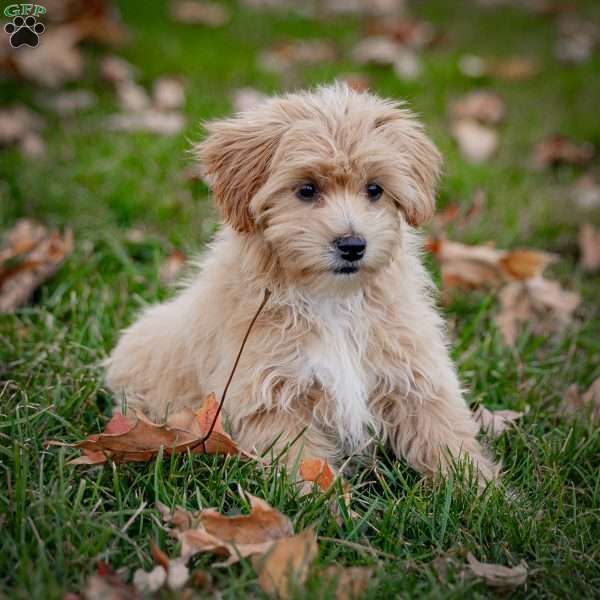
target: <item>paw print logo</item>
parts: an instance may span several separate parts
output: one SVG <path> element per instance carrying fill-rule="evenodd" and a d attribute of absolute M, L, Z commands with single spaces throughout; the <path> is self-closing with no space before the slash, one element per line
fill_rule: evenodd
<path fill-rule="evenodd" d="M 37 21 L 35 17 L 30 15 L 25 18 L 17 15 L 12 22 L 7 23 L 4 28 L 6 33 L 10 34 L 10 43 L 13 48 L 17 48 L 24 45 L 34 48 L 38 46 L 39 40 L 39 36 L 44 33 L 45 27 L 42 23 Z"/>

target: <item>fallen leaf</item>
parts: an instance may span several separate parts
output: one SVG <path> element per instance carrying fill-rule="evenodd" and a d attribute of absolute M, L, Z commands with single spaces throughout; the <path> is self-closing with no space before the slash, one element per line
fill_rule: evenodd
<path fill-rule="evenodd" d="M 97 573 L 87 576 L 82 593 L 84 600 L 142 600 L 142 594 L 133 585 L 129 585 L 124 582 L 121 577 L 102 561 L 98 563 Z"/>
<path fill-rule="evenodd" d="M 432 223 L 433 229 L 440 232 L 450 225 L 453 225 L 460 228 L 467 226 L 474 220 L 480 216 L 486 203 L 487 195 L 483 189 L 476 189 L 468 203 L 463 203 L 453 202 L 435 214 Z"/>
<path fill-rule="evenodd" d="M 565 415 L 576 416 L 584 414 L 589 414 L 592 420 L 596 422 L 600 422 L 600 378 L 597 378 L 590 386 L 586 392 L 581 395 L 576 384 L 571 385 L 566 391 L 561 402 L 560 412 Z"/>
<path fill-rule="evenodd" d="M 12 312 L 27 301 L 38 287 L 55 274 L 60 266 L 73 249 L 73 238 L 71 230 L 67 230 L 62 235 L 57 229 L 49 232 L 42 226 L 32 221 L 25 219 L 17 222 L 6 238 L 6 243 L 0 251 L 0 313 Z"/>
<path fill-rule="evenodd" d="M 509 410 L 502 410 L 492 411 L 482 406 L 480 406 L 474 413 L 475 420 L 479 423 L 481 430 L 493 439 L 498 437 L 505 431 L 510 428 L 514 421 L 522 417 L 526 413 Z"/>
<path fill-rule="evenodd" d="M 170 111 L 182 108 L 185 102 L 185 92 L 183 84 L 181 80 L 175 77 L 161 77 L 154 82 L 153 89 L 153 104 L 156 109 L 162 111 Z"/>
<path fill-rule="evenodd" d="M 44 97 L 42 101 L 47 107 L 64 117 L 69 116 L 89 108 L 95 105 L 97 98 L 95 94 L 88 90 L 82 89 L 72 90 L 63 91 L 49 97 Z"/>
<path fill-rule="evenodd" d="M 590 174 L 585 174 L 578 178 L 571 189 L 570 195 L 573 200 L 581 209 L 588 210 L 592 210 L 600 207 L 600 185 L 596 180 L 594 176 Z"/>
<path fill-rule="evenodd" d="M 548 335 L 561 332 L 572 322 L 573 314 L 581 299 L 578 293 L 563 290 L 558 282 L 552 281 L 538 276 L 532 278 L 507 284 L 499 293 L 500 310 L 497 316 L 497 323 L 505 343 L 510 346 L 514 345 L 519 331 L 523 326 L 530 325 L 534 333 L 538 335 Z"/>
<path fill-rule="evenodd" d="M 498 286 L 503 283 L 518 280 L 525 280 L 540 275 L 548 264 L 555 259 L 554 255 L 535 250 L 517 250 L 509 251 L 497 249 L 490 245 L 467 245 L 442 238 L 428 242 L 428 248 L 434 255 L 440 265 L 443 286 L 447 289 L 456 287 L 471 289 Z"/>
<path fill-rule="evenodd" d="M 559 35 L 554 50 L 554 54 L 557 60 L 564 63 L 576 64 L 580 64 L 589 60 L 600 41 L 600 30 L 596 24 L 590 20 L 583 20 L 577 17 L 570 15 L 563 15 L 558 22 Z"/>
<path fill-rule="evenodd" d="M 538 61 L 532 57 L 524 56 L 513 56 L 508 58 L 494 60 L 490 61 L 488 71 L 490 75 L 508 81 L 522 81 L 530 79 L 539 73 L 540 69 Z"/>
<path fill-rule="evenodd" d="M 18 146 L 22 154 L 28 157 L 36 157 L 42 155 L 45 151 L 45 146 L 39 132 L 45 127 L 45 122 L 42 117 L 25 106 L 20 104 L 0 110 L 0 145 L 9 145 L 14 144 Z"/>
<path fill-rule="evenodd" d="M 377 35 L 364 38 L 360 40 L 351 52 L 352 59 L 359 64 L 393 65 L 396 61 L 400 52 L 403 48 L 402 45 L 386 36 Z"/>
<path fill-rule="evenodd" d="M 358 598 L 363 594 L 366 589 L 373 574 L 373 569 L 366 567 L 343 567 L 335 565 L 325 568 L 320 574 L 323 579 L 331 581 L 335 584 L 335 596 L 336 600 L 350 600 Z"/>
<path fill-rule="evenodd" d="M 579 236 L 579 245 L 581 252 L 580 264 L 587 271 L 594 272 L 600 270 L 600 229 L 594 227 L 588 223 L 581 225 Z"/>
<path fill-rule="evenodd" d="M 150 98 L 144 88 L 132 80 L 126 80 L 128 81 L 117 83 L 117 96 L 120 106 L 123 111 L 135 113 L 149 109 L 151 103 Z"/>
<path fill-rule="evenodd" d="M 185 265 L 186 259 L 185 255 L 180 250 L 174 249 L 160 267 L 159 272 L 159 278 L 163 285 L 168 285 L 173 283 L 183 271 Z"/>
<path fill-rule="evenodd" d="M 162 424 L 153 423 L 142 413 L 136 412 L 135 417 L 125 416 L 115 412 L 104 433 L 89 435 L 85 440 L 71 444 L 58 441 L 48 441 L 47 445 L 63 446 L 81 449 L 83 455 L 70 461 L 70 464 L 101 464 L 110 459 L 116 462 L 141 462 L 153 459 L 162 447 L 167 455 L 190 451 L 194 453 L 223 454 L 240 455 L 246 457 L 251 456 L 237 448 L 231 437 L 216 426 L 204 444 L 200 443 L 208 432 L 193 410 L 187 408 L 168 417 L 167 421 Z M 211 394 L 205 401 L 210 403 L 214 400 Z"/>
<path fill-rule="evenodd" d="M 262 590 L 272 596 L 284 599 L 290 598 L 295 590 L 305 582 L 311 565 L 318 555 L 318 548 L 316 535 L 313 528 L 309 528 L 292 537 L 287 537 L 276 542 L 264 557 L 257 557 L 253 560 L 253 564 L 258 574 L 258 582 Z"/>
<path fill-rule="evenodd" d="M 450 115 L 452 119 L 469 119 L 477 121 L 483 124 L 497 124 L 504 118 L 505 112 L 505 106 L 503 100 L 496 94 L 492 92 L 483 90 L 476 90 L 458 99 L 451 104 L 450 109 Z"/>
<path fill-rule="evenodd" d="M 494 588 L 509 589 L 513 589 L 525 584 L 528 572 L 526 563 L 522 562 L 518 565 L 514 567 L 508 567 L 497 564 L 480 562 L 474 557 L 472 553 L 468 553 L 467 558 L 469 567 L 471 571 L 475 576 L 483 578 L 486 584 Z"/>
<path fill-rule="evenodd" d="M 470 162 L 477 164 L 488 161 L 495 153 L 498 147 L 498 135 L 496 131 L 477 122 L 471 119 L 460 119 L 452 123 L 451 128 L 451 132 L 458 144 L 461 154 Z"/>
<path fill-rule="evenodd" d="M 182 131 L 185 125 L 185 118 L 180 112 L 163 112 L 152 109 L 142 111 L 113 115 L 107 119 L 107 124 L 109 128 L 120 131 L 133 132 L 143 132 L 168 136 L 176 135 Z"/>
<path fill-rule="evenodd" d="M 227 559 L 220 565 L 231 565 L 246 557 L 267 552 L 277 540 L 293 536 L 293 527 L 290 519 L 263 500 L 246 493 L 245 495 L 250 502 L 251 510 L 249 515 L 225 516 L 212 509 L 208 509 L 192 514 L 180 508 L 178 516 L 170 517 L 170 522 L 176 526 L 172 533 L 181 543 L 181 556 L 184 561 L 201 552 L 210 552 Z"/>
<path fill-rule="evenodd" d="M 217 28 L 226 25 L 231 19 L 231 13 L 227 7 L 216 2 L 187 0 L 177 0 L 172 3 L 171 12 L 172 18 L 176 21 L 187 24 L 198 24 L 205 25 L 212 28 Z"/>
<path fill-rule="evenodd" d="M 592 145 L 588 143 L 578 143 L 562 135 L 552 135 L 537 144 L 534 149 L 533 158 L 534 168 L 542 169 L 563 164 L 567 164 L 579 166 L 585 165 L 593 159 L 594 155 L 594 150 Z"/>
<path fill-rule="evenodd" d="M 252 108 L 265 100 L 268 96 L 262 92 L 250 87 L 246 87 L 235 90 L 232 96 L 232 103 L 235 112 L 244 112 Z"/>
<path fill-rule="evenodd" d="M 343 82 L 349 87 L 355 91 L 359 92 L 363 92 L 368 91 L 371 85 L 369 78 L 365 75 L 361 73 L 347 73 L 341 75 L 338 79 Z"/>
<path fill-rule="evenodd" d="M 135 67 L 121 57 L 115 56 L 107 56 L 102 58 L 100 65 L 100 72 L 101 76 L 104 80 L 116 85 L 117 84 L 134 80 L 136 73 Z"/>
<path fill-rule="evenodd" d="M 371 20 L 367 25 L 367 30 L 370 36 L 386 36 L 403 45 L 419 50 L 430 47 L 440 40 L 440 35 L 434 26 L 430 23 L 426 21 L 418 20 L 403 15 L 392 18 L 387 17 Z"/>
<path fill-rule="evenodd" d="M 157 565 L 152 570 L 148 572 L 140 568 L 135 571 L 133 581 L 134 586 L 142 593 L 153 593 L 158 591 L 166 582 L 167 578 L 167 574 L 165 570 L 161 565 Z"/>
<path fill-rule="evenodd" d="M 332 61 L 336 58 L 337 54 L 335 45 L 331 41 L 316 40 L 298 40 L 278 42 L 270 48 L 261 52 L 258 58 L 259 66 L 267 71 L 282 74 L 295 65 L 300 65 L 319 64 Z"/>
<path fill-rule="evenodd" d="M 299 474 L 302 479 L 307 482 L 313 482 L 317 484 L 322 491 L 327 491 L 331 486 L 334 483 L 335 477 L 330 467 L 327 462 L 321 459 L 315 459 L 305 458 L 300 463 Z"/>

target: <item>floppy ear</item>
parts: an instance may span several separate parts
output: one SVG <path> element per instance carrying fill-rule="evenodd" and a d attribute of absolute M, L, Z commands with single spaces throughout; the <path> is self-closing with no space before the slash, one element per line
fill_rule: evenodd
<path fill-rule="evenodd" d="M 442 165 L 442 157 L 434 144 L 425 133 L 421 124 L 409 110 L 400 108 L 394 108 L 377 120 L 375 126 L 382 130 L 401 154 L 403 176 L 408 179 L 410 190 L 405 197 L 397 200 L 406 217 L 407 222 L 412 226 L 418 226 L 430 219 L 433 215 L 435 208 L 435 196 Z"/>
<path fill-rule="evenodd" d="M 271 102 L 231 118 L 212 122 L 205 125 L 208 135 L 205 140 L 195 147 L 195 153 L 201 162 L 204 173 L 210 181 L 215 201 L 224 221 L 240 232 L 254 232 L 255 226 L 249 207 L 251 199 L 266 181 L 270 160 L 285 128 L 285 122 L 278 116 Z"/>

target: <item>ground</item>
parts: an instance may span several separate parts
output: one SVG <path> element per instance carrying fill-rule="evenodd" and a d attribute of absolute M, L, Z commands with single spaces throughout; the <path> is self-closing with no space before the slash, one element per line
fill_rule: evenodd
<path fill-rule="evenodd" d="M 238 9 L 230 26 L 214 31 L 171 22 L 163 2 L 121 1 L 122 15 L 135 40 L 120 53 L 140 69 L 140 82 L 148 84 L 165 72 L 184 75 L 187 93 L 185 134 L 174 138 L 106 132 L 100 118 L 115 108 L 114 95 L 98 79 L 95 67 L 101 51 L 92 48 L 83 85 L 101 96 L 98 107 L 82 116 L 61 122 L 49 112 L 48 155 L 38 160 L 24 159 L 15 149 L 0 152 L 0 230 L 26 215 L 75 230 L 76 248 L 56 278 L 38 292 L 30 305 L 0 319 L 0 467 L 4 483 L 0 488 L 0 595 L 13 598 L 59 598 L 67 591 L 78 591 L 101 558 L 116 568 L 150 566 L 149 538 L 173 554 L 175 546 L 160 526 L 154 503 L 245 510 L 237 494 L 237 484 L 292 516 L 296 530 L 315 523 L 319 535 L 354 542 L 397 557 L 376 556 L 340 543 L 321 541 L 319 564 L 370 565 L 377 568 L 367 598 L 476 598 L 496 595 L 480 581 L 459 576 L 467 550 L 482 560 L 513 566 L 525 560 L 529 570 L 528 584 L 511 593 L 512 597 L 597 597 L 600 589 L 600 430 L 584 419 L 564 419 L 556 411 L 565 388 L 576 382 L 584 390 L 600 373 L 600 277 L 584 274 L 577 265 L 576 238 L 583 217 L 569 199 L 568 188 L 582 171 L 568 167 L 536 173 L 529 164 L 533 145 L 549 133 L 560 132 L 600 146 L 600 56 L 578 66 L 563 66 L 553 59 L 554 21 L 517 8 L 483 9 L 476 4 L 435 0 L 416 4 L 415 13 L 447 32 L 448 44 L 424 53 L 424 76 L 412 83 L 401 82 L 387 69 L 367 68 L 375 91 L 406 100 L 419 112 L 446 159 L 438 205 L 468 200 L 479 187 L 488 194 L 483 216 L 458 234 L 450 227 L 447 235 L 470 243 L 494 240 L 499 247 L 535 247 L 561 254 L 550 275 L 584 296 L 576 321 L 561 339 L 545 339 L 523 332 L 515 349 L 504 347 L 494 322 L 495 296 L 482 293 L 460 294 L 444 309 L 451 324 L 454 353 L 470 404 L 530 411 L 517 425 L 492 443 L 493 453 L 502 460 L 509 494 L 493 489 L 480 497 L 457 476 L 432 489 L 413 470 L 383 454 L 352 477 L 354 514 L 337 523 L 326 498 L 317 493 L 301 497 L 282 473 L 257 471 L 256 465 L 233 458 L 184 456 L 148 463 L 90 468 L 67 466 L 72 450 L 43 447 L 46 439 L 76 440 L 105 426 L 112 401 L 104 388 L 101 362 L 140 308 L 173 293 L 157 279 L 159 265 L 174 247 L 194 255 L 217 229 L 206 186 L 185 180 L 180 173 L 190 163 L 189 142 L 202 136 L 200 120 L 229 112 L 231 89 L 249 84 L 269 93 L 281 89 L 279 77 L 265 74 L 255 63 L 258 50 L 281 38 L 330 36 L 346 49 L 356 41 L 360 26 L 352 17 L 333 22 Z M 446 110 L 448 100 L 476 86 L 457 69 L 458 56 L 469 52 L 481 55 L 533 54 L 543 63 L 539 76 L 521 82 L 486 81 L 508 104 L 498 157 L 480 167 L 466 164 L 449 135 Z M 215 586 L 226 598 L 261 596 L 252 567 L 245 563 L 214 572 Z M 356 67 L 344 60 L 305 70 L 301 85 L 325 81 Z M 20 100 L 36 107 L 40 91 L 28 85 L 2 82 L 1 103 Z M 445 581 L 439 579 L 431 563 L 435 558 L 449 555 L 458 558 Z M 331 597 L 314 576 L 305 597 Z M 591 2 L 578 7 L 582 15 L 598 18 L 598 6 Z M 131 228 L 144 229 L 143 243 L 127 241 Z M 201 556 L 194 564 L 207 567 L 213 559 Z M 124 528 L 143 503 L 146 507 Z"/>

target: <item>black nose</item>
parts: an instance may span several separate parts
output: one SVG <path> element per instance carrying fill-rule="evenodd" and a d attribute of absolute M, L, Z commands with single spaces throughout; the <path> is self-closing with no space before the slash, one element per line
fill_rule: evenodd
<path fill-rule="evenodd" d="M 338 250 L 340 257 L 345 260 L 351 262 L 357 261 L 363 258 L 366 247 L 366 241 L 361 236 L 347 236 L 335 239 L 334 244 Z"/>

